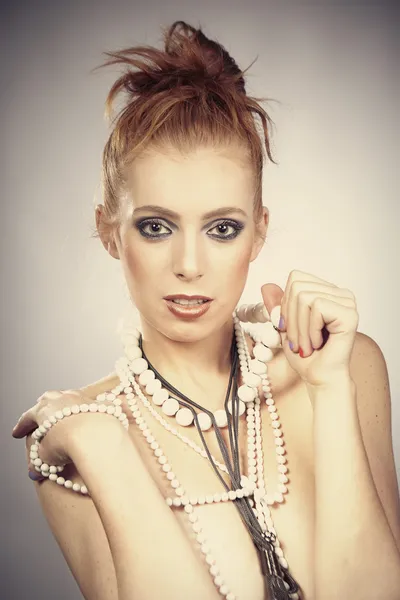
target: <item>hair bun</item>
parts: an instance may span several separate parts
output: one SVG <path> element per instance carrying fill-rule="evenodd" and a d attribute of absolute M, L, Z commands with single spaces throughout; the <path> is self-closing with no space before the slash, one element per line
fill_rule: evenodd
<path fill-rule="evenodd" d="M 196 75 L 205 82 L 209 80 L 226 84 L 230 82 L 234 84 L 244 93 L 246 93 L 244 81 L 242 72 L 234 60 L 221 44 L 209 39 L 202 31 L 200 27 L 197 30 L 183 21 L 176 21 L 167 31 L 164 35 L 166 53 L 175 58 L 182 61 L 182 67 L 186 62 L 190 78 L 196 78 Z"/>
<path fill-rule="evenodd" d="M 176 21 L 172 26 L 163 30 L 164 50 L 160 50 L 150 46 L 137 46 L 113 52 L 104 52 L 110 58 L 101 67 L 119 63 L 136 69 L 130 68 L 111 90 L 111 94 L 122 88 L 131 96 L 141 95 L 148 96 L 158 93 L 168 91 L 175 87 L 183 89 L 186 98 L 205 94 L 209 91 L 218 95 L 225 92 L 233 87 L 235 92 L 246 93 L 243 74 L 236 63 L 221 44 L 206 37 L 200 28 L 196 29 L 183 21 Z"/>

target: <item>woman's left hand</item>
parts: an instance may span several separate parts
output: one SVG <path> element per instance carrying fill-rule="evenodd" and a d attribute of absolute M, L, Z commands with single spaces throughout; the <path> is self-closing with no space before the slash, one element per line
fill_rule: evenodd
<path fill-rule="evenodd" d="M 340 375 L 350 376 L 350 359 L 359 321 L 355 297 L 351 291 L 337 286 L 310 274 L 294 269 L 290 274 L 284 292 L 278 285 L 269 283 L 262 286 L 261 291 L 266 309 L 270 313 L 275 306 L 281 305 L 281 314 L 284 318 L 284 326 L 280 330 L 283 351 L 290 365 L 300 376 L 305 383 L 311 386 L 329 385 Z M 289 346 L 289 341 L 293 343 L 293 351 Z"/>

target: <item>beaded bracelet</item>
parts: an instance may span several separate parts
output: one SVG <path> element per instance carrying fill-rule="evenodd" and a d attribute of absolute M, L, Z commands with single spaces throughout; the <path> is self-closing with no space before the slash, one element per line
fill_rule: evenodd
<path fill-rule="evenodd" d="M 98 412 L 115 416 L 128 431 L 129 422 L 126 414 L 122 410 L 120 406 L 107 406 L 95 403 L 89 404 L 84 403 L 80 405 L 74 405 L 70 407 L 65 407 L 51 416 L 46 420 L 33 432 L 32 437 L 36 442 L 30 447 L 30 458 L 37 472 L 60 485 L 79 493 L 86 495 L 90 495 L 86 486 L 78 484 L 57 475 L 57 473 L 62 472 L 65 465 L 58 466 L 45 463 L 41 460 L 38 453 L 40 444 L 47 433 L 54 425 L 65 417 L 89 412 L 94 413 Z"/>

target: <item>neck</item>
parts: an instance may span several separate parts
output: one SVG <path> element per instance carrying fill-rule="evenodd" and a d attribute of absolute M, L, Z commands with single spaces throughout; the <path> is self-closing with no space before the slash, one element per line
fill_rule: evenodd
<path fill-rule="evenodd" d="M 233 319 L 229 319 L 222 327 L 203 339 L 192 341 L 186 338 L 178 341 L 168 338 L 143 320 L 142 325 L 142 347 L 148 359 L 157 371 L 168 381 L 180 390 L 183 384 L 192 385 L 204 389 L 209 388 L 211 382 L 223 378 L 229 377 L 231 366 L 230 354 L 232 339 L 234 332 Z"/>

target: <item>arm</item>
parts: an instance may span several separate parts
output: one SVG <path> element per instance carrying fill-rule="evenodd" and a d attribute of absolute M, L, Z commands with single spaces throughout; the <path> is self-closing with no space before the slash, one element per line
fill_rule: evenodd
<path fill-rule="evenodd" d="M 113 418 L 95 428 L 81 421 L 83 427 L 75 428 L 69 439 L 68 453 L 86 484 L 99 515 L 109 543 L 115 567 L 119 600 L 155 600 L 161 597 L 172 597 L 176 600 L 201 600 L 219 597 L 206 567 L 196 556 L 190 542 L 176 519 L 171 513 L 161 493 L 145 467 L 136 448 L 126 431 Z"/>
<path fill-rule="evenodd" d="M 46 479 L 41 482 L 35 482 L 34 484 L 44 515 L 70 569 L 80 589 L 85 600 L 118 600 L 117 583 L 113 561 L 108 542 L 101 520 L 91 498 L 68 490 Z M 73 465 L 67 465 L 62 473 L 65 478 L 84 483 Z"/>
<path fill-rule="evenodd" d="M 328 387 L 308 389 L 314 412 L 315 489 L 316 493 L 315 566 L 315 597 L 327 600 L 350 598 L 368 600 L 397 600 L 400 587 L 400 556 L 398 548 L 399 526 L 398 491 L 391 448 L 390 403 L 386 370 L 382 356 L 377 353 L 372 340 L 366 336 L 358 336 L 350 375 L 338 380 L 336 384 Z"/>

